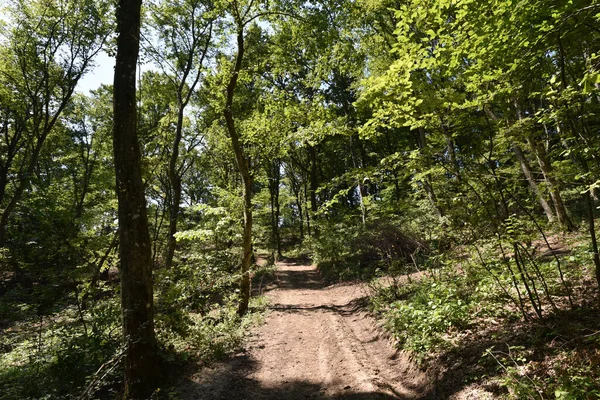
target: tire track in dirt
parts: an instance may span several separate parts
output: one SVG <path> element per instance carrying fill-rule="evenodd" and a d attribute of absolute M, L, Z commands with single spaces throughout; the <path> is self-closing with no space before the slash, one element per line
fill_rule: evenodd
<path fill-rule="evenodd" d="M 265 322 L 252 336 L 245 351 L 225 362 L 198 372 L 182 390 L 186 399 L 302 399 L 306 398 L 337 399 L 345 398 L 358 400 L 375 399 L 410 399 L 423 398 L 431 389 L 428 376 L 417 368 L 404 354 L 396 351 L 377 325 L 376 321 L 361 308 L 369 291 L 365 284 L 342 284 L 324 287 L 315 266 L 281 262 L 276 273 L 278 287 L 267 293 L 271 306 Z"/>

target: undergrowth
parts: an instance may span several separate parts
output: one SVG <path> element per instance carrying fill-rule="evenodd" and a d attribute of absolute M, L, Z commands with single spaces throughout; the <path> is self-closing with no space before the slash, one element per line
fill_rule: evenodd
<path fill-rule="evenodd" d="M 523 253 L 532 255 L 530 260 L 523 258 L 524 280 L 508 267 L 512 259 L 499 259 L 494 242 L 480 241 L 444 254 L 434 268 L 415 274 L 384 280 L 373 280 L 371 284 L 374 294 L 370 301 L 371 310 L 379 316 L 399 347 L 411 352 L 421 364 L 446 371 L 439 385 L 454 386 L 453 392 L 474 382 L 503 398 L 522 399 L 589 399 L 600 398 L 600 373 L 597 367 L 600 359 L 600 319 L 596 305 L 597 292 L 588 245 L 582 239 L 571 238 L 571 244 L 556 257 L 545 250 L 537 250 L 534 243 L 523 244 Z"/>
<path fill-rule="evenodd" d="M 12 309 L 12 322 L 3 328 L 0 341 L 0 400 L 22 399 L 119 398 L 122 385 L 123 352 L 121 346 L 121 317 L 117 285 L 95 293 L 95 300 L 84 309 L 77 308 L 69 296 L 44 315 L 37 314 L 24 297 L 7 294 L 0 299 L 0 309 Z M 212 270 L 191 278 L 198 270 L 189 266 L 172 273 L 157 272 L 156 330 L 159 346 L 158 353 L 166 371 L 192 361 L 207 363 L 220 359 L 238 350 L 251 326 L 260 322 L 267 306 L 263 296 L 252 297 L 248 314 L 241 319 L 237 314 L 237 294 L 235 286 L 236 275 L 229 276 L 218 270 Z M 269 275 L 270 268 L 256 268 L 257 275 Z"/>

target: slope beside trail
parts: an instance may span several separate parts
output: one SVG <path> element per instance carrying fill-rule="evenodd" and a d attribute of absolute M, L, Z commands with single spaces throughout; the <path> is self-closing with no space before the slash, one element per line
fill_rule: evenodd
<path fill-rule="evenodd" d="M 315 266 L 287 262 L 278 264 L 275 289 L 269 291 L 270 310 L 263 325 L 257 328 L 248 342 L 245 350 L 225 362 L 203 369 L 191 377 L 181 390 L 185 399 L 215 400 L 220 399 L 300 399 L 311 398 L 332 399 L 410 399 L 430 397 L 431 386 L 425 373 L 421 371 L 402 353 L 396 351 L 390 342 L 382 333 L 375 320 L 362 310 L 369 288 L 363 284 L 341 284 L 325 287 Z"/>

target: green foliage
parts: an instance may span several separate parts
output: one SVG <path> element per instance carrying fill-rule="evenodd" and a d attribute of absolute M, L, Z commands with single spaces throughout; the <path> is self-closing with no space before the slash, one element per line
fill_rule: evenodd
<path fill-rule="evenodd" d="M 238 351 L 247 337 L 248 331 L 262 321 L 262 317 L 266 308 L 266 303 L 263 297 L 252 298 L 250 305 L 250 312 L 241 319 L 237 314 L 237 296 L 233 294 L 221 306 L 213 305 L 208 313 L 204 315 L 195 313 L 189 314 L 188 326 L 185 336 L 176 336 L 163 331 L 158 333 L 163 341 L 175 350 L 178 358 L 186 359 L 191 357 L 206 362 L 210 362 L 221 359 Z"/>
<path fill-rule="evenodd" d="M 393 274 L 394 286 L 378 287 L 371 306 L 387 320 L 387 327 L 403 346 L 421 355 L 460 344 L 460 334 L 487 318 L 537 320 L 586 301 L 595 250 L 589 240 L 577 239 L 563 248 L 546 246 L 543 233 L 573 230 L 580 221 L 591 222 L 581 196 L 599 197 L 600 145 L 598 140 L 600 36 L 596 27 L 600 17 L 597 1 L 422 0 L 368 0 L 315 3 L 242 1 L 237 3 L 153 0 L 147 3 L 143 63 L 150 59 L 160 70 L 147 71 L 140 78 L 138 118 L 153 249 L 157 327 L 165 357 L 199 357 L 212 360 L 236 349 L 249 323 L 235 316 L 243 226 L 242 185 L 224 113 L 227 86 L 236 61 L 236 33 L 243 34 L 245 49 L 231 106 L 240 147 L 252 179 L 253 249 L 288 255 L 311 253 L 328 282 Z M 111 45 L 113 3 L 104 1 L 71 2 L 27 0 L 6 3 L 0 23 L 0 328 L 2 332 L 0 381 L 8 397 L 67 397 L 93 383 L 93 390 L 109 398 L 120 367 L 116 208 L 112 154 L 112 88 L 104 86 L 88 96 L 72 95 L 78 81 L 90 68 L 98 51 Z M 568 355 L 550 378 L 526 372 L 527 358 L 499 358 L 506 388 L 516 397 L 581 398 L 594 391 L 596 353 Z M 177 228 L 174 263 L 166 262 L 172 226 Z M 94 382 L 94 370 L 107 361 L 115 370 Z M 58 371 L 64 371 L 66 387 L 59 386 Z M 252 266 L 254 274 L 270 273 Z"/>
<path fill-rule="evenodd" d="M 552 379 L 548 379 L 544 384 L 544 388 L 547 393 L 551 395 L 553 390 L 555 398 L 561 400 L 572 400 L 586 398 L 600 398 L 600 390 L 598 387 L 598 383 L 600 376 L 596 367 L 599 355 L 596 350 L 596 354 L 592 354 L 578 355 L 568 354 L 566 358 L 559 364 L 555 365 L 556 377 Z"/>
<path fill-rule="evenodd" d="M 454 275 L 450 274 L 436 279 L 428 277 L 424 277 L 412 283 L 406 283 L 401 286 L 385 289 L 372 300 L 372 305 L 377 313 L 382 313 L 387 328 L 392 334 L 400 346 L 413 352 L 421 357 L 452 345 L 452 341 L 447 334 L 452 330 L 459 330 L 464 329 L 471 324 L 478 307 L 477 296 L 473 294 L 473 289 L 465 281 Z"/>
<path fill-rule="evenodd" d="M 546 374 L 542 371 L 536 370 L 535 365 L 528 365 L 530 351 L 522 346 L 512 346 L 506 351 L 491 349 L 486 350 L 485 356 L 493 358 L 498 368 L 505 373 L 498 378 L 499 382 L 508 389 L 511 399 L 534 398 L 553 398 L 563 400 L 588 399 L 595 399 L 600 398 L 600 393 L 597 383 L 600 376 L 594 367 L 599 355 L 597 350 L 573 351 L 565 351 L 542 368 L 551 368 L 551 374 Z"/>
<path fill-rule="evenodd" d="M 0 398 L 5 399 L 28 398 L 46 398 L 50 399 L 67 398 L 81 393 L 95 374 L 98 368 L 117 353 L 120 334 L 120 311 L 116 299 L 100 300 L 83 313 L 71 307 L 64 308 L 46 317 L 40 316 L 25 320 L 4 331 L 0 344 L 2 351 L 0 355 L 0 383 L 4 389 Z M 95 390 L 111 391 L 113 383 L 119 380 L 119 371 L 115 371 L 96 384 Z"/>

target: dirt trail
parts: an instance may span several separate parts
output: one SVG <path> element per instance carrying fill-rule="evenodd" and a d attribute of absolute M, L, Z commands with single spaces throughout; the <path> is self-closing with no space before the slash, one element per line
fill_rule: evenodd
<path fill-rule="evenodd" d="M 375 321 L 362 308 L 368 290 L 365 284 L 341 284 L 324 288 L 316 267 L 291 263 L 280 263 L 276 274 L 278 287 L 268 293 L 271 309 L 264 323 L 250 339 L 245 351 L 229 360 L 210 369 L 205 368 L 192 378 L 183 390 L 186 399 L 291 399 L 317 398 L 378 399 L 406 399 L 423 398 L 429 390 L 428 377 L 411 363 L 404 354 L 395 351 L 389 340 L 383 336 Z"/>

